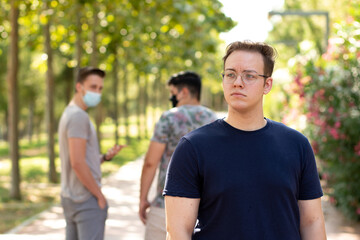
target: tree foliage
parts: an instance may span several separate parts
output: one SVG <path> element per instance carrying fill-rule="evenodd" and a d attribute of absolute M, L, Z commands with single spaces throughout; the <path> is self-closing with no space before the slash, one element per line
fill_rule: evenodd
<path fill-rule="evenodd" d="M 271 17 L 273 28 L 267 40 L 273 44 L 281 54 L 279 60 L 279 64 L 282 68 L 287 66 L 287 61 L 301 51 L 300 46 L 301 42 L 307 41 L 314 45 L 318 55 L 326 52 L 327 40 L 325 40 L 326 30 L 326 19 L 324 15 L 313 15 L 309 16 L 291 15 L 285 16 L 275 16 Z M 329 16 L 330 34 L 332 34 L 331 27 L 335 22 L 345 18 L 349 10 L 351 0 L 300 0 L 285 0 L 283 12 L 328 12 Z"/>
<path fill-rule="evenodd" d="M 336 22 L 333 26 L 333 32 L 329 42 L 329 46 L 326 53 L 319 56 L 314 48 L 310 48 L 302 52 L 292 60 L 295 77 L 289 89 L 289 93 L 295 93 L 297 109 L 297 114 L 293 114 L 293 119 L 305 117 L 306 121 L 305 131 L 311 139 L 313 148 L 321 164 L 322 177 L 327 181 L 328 187 L 327 191 L 330 196 L 330 200 L 349 216 L 360 221 L 360 193 L 359 189 L 360 181 L 360 131 L 357 131 L 360 127 L 360 43 L 360 1 L 356 0 L 350 7 L 349 15 L 343 20 Z"/>
<path fill-rule="evenodd" d="M 99 127 L 105 116 L 109 116 L 114 120 L 122 119 L 128 124 L 132 115 L 137 115 L 141 127 L 145 126 L 146 117 L 156 117 L 156 109 L 169 108 L 165 83 L 171 74 L 184 70 L 194 70 L 204 77 L 204 103 L 209 106 L 214 102 L 213 98 L 219 95 L 221 60 L 218 50 L 220 41 L 219 33 L 230 30 L 235 23 L 221 12 L 222 5 L 218 0 L 196 1 L 148 0 L 144 1 L 116 0 L 26 0 L 17 2 L 19 7 L 19 57 L 22 61 L 18 71 L 19 117 L 19 132 L 21 137 L 28 135 L 29 141 L 32 141 L 32 134 L 46 131 L 45 114 L 49 112 L 45 108 L 50 96 L 46 94 L 46 73 L 49 72 L 47 62 L 51 57 L 53 69 L 54 83 L 52 96 L 54 104 L 48 104 L 53 108 L 55 127 L 64 108 L 72 97 L 74 90 L 74 77 L 78 67 L 95 64 L 108 73 L 106 77 L 102 107 L 90 113 L 98 112 L 100 117 L 96 122 Z M 9 0 L 0 0 L 2 11 L 0 11 L 0 62 L 7 63 L 6 55 L 9 51 L 11 26 L 9 17 L 10 7 Z M 8 139 L 7 124 L 9 98 L 6 97 L 5 64 L 0 64 L 0 139 Z M 52 119 L 49 114 L 47 119 Z M 44 46 L 48 46 L 46 52 Z"/>

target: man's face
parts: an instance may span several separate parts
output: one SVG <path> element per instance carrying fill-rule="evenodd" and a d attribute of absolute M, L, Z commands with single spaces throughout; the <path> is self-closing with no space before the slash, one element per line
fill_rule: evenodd
<path fill-rule="evenodd" d="M 85 80 L 84 80 L 82 84 L 78 83 L 77 84 L 77 90 L 83 94 L 81 95 L 85 95 L 86 91 L 89 91 L 102 94 L 103 84 L 103 78 L 97 75 L 92 74 L 92 75 L 87 76 Z"/>
<path fill-rule="evenodd" d="M 244 72 L 256 72 L 257 74 L 264 75 L 264 63 L 261 53 L 238 50 L 230 54 L 225 63 L 225 67 L 224 72 L 229 72 L 233 73 L 238 77 L 231 83 L 223 81 L 222 83 L 225 99 L 229 106 L 229 111 L 232 110 L 239 112 L 258 111 L 262 111 L 262 103 L 263 95 L 268 93 L 271 89 L 272 85 L 272 78 L 266 78 L 265 83 L 264 82 L 264 77 L 258 77 L 258 79 L 250 84 L 243 81 L 240 75 Z"/>
<path fill-rule="evenodd" d="M 176 95 L 180 92 L 174 85 L 169 85 L 169 91 L 171 95 L 171 96 Z"/>
<path fill-rule="evenodd" d="M 181 102 L 181 93 L 182 91 L 178 89 L 178 88 L 173 85 L 169 85 L 169 89 L 170 93 L 171 96 L 169 100 L 172 102 L 173 107 L 174 107 L 178 106 L 179 102 L 180 100 Z"/>

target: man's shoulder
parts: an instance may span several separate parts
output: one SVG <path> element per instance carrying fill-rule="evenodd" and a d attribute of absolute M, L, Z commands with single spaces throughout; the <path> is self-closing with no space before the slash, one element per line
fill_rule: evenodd
<path fill-rule="evenodd" d="M 67 122 L 75 121 L 77 122 L 81 122 L 89 120 L 89 117 L 86 111 L 83 110 L 79 107 L 75 105 L 68 105 L 63 112 L 61 120 Z"/>
<path fill-rule="evenodd" d="M 222 130 L 219 128 L 221 124 L 220 122 L 223 121 L 220 119 L 218 119 L 210 123 L 204 125 L 190 132 L 184 136 L 187 140 L 194 141 L 200 140 L 206 138 L 211 138 L 218 135 Z"/>
<path fill-rule="evenodd" d="M 183 105 L 185 106 L 175 107 L 163 112 L 161 116 L 161 118 L 169 118 L 167 119 L 178 118 L 183 119 L 183 116 L 187 116 L 201 113 L 206 115 L 212 118 L 216 119 L 216 114 L 210 109 L 204 106 L 200 105 Z"/>
<path fill-rule="evenodd" d="M 306 136 L 304 134 L 297 130 L 293 128 L 288 126 L 283 123 L 272 120 L 269 120 L 271 124 L 272 127 L 271 128 L 274 133 L 275 134 L 279 134 L 285 138 L 283 139 L 289 139 L 289 138 L 300 141 L 308 141 Z"/>

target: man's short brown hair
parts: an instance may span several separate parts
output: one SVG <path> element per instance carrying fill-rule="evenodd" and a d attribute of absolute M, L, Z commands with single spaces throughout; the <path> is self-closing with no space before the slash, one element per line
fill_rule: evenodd
<path fill-rule="evenodd" d="M 226 49 L 226 53 L 223 59 L 224 69 L 225 67 L 225 63 L 230 54 L 236 51 L 247 51 L 260 53 L 262 55 L 264 63 L 264 75 L 269 76 L 269 77 L 272 75 L 275 63 L 275 59 L 277 55 L 276 49 L 267 44 L 262 42 L 242 41 L 237 41 L 228 45 Z"/>
<path fill-rule="evenodd" d="M 93 67 L 89 66 L 80 69 L 78 74 L 77 81 L 75 82 L 79 83 L 83 83 L 86 78 L 90 75 L 96 75 L 102 78 L 104 78 L 106 74 L 105 73 L 104 71 L 98 68 Z"/>

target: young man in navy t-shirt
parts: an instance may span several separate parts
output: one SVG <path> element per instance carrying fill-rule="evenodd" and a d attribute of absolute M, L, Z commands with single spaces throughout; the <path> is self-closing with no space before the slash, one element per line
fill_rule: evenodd
<path fill-rule="evenodd" d="M 244 41 L 230 44 L 224 57 L 224 70 L 222 84 L 225 98 L 228 104 L 228 113 L 227 117 L 200 128 L 184 136 L 179 143 L 173 155 L 169 166 L 164 190 L 167 222 L 168 240 L 204 239 L 209 240 L 231 239 L 295 240 L 303 239 L 322 240 L 326 238 L 321 202 L 322 191 L 318 176 L 314 155 L 307 139 L 300 133 L 279 123 L 263 117 L 263 95 L 269 93 L 272 87 L 272 75 L 275 59 L 275 50 L 267 44 Z"/>

